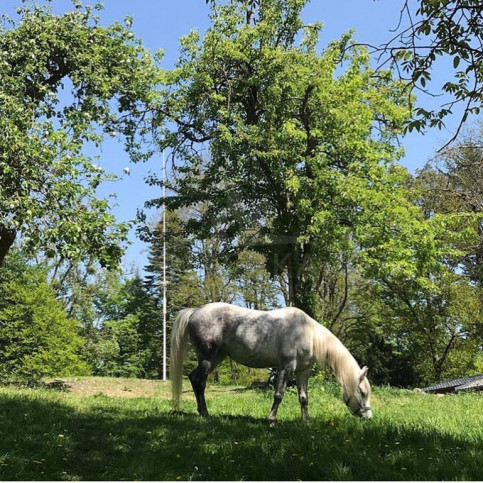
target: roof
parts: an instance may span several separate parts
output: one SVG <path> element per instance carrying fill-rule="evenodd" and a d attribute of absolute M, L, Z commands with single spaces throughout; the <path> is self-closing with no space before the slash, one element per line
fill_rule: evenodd
<path fill-rule="evenodd" d="M 455 391 L 459 392 L 459 391 L 472 389 L 473 390 L 483 390 L 483 377 L 481 377 L 481 378 L 455 388 Z"/>
<path fill-rule="evenodd" d="M 445 381 L 423 388 L 422 387 L 422 391 L 431 393 L 434 392 L 457 392 L 471 389 L 476 390 L 483 390 L 483 374 L 480 375 Z"/>

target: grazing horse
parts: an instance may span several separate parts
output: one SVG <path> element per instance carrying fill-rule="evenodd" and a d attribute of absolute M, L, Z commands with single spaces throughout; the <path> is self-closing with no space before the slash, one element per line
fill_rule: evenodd
<path fill-rule="evenodd" d="M 196 398 L 198 411 L 201 416 L 209 416 L 204 395 L 207 377 L 224 358 L 229 357 L 242 364 L 254 368 L 278 367 L 279 371 L 273 403 L 268 419 L 274 422 L 290 376 L 295 373 L 302 419 L 308 421 L 308 406 L 307 383 L 313 362 L 331 367 L 343 390 L 343 399 L 351 413 L 365 419 L 372 419 L 370 400 L 371 387 L 366 377 L 367 367 L 361 369 L 352 355 L 335 335 L 297 308 L 285 308 L 269 311 L 261 311 L 244 308 L 224 303 L 211 303 L 201 307 L 181 310 L 174 321 L 171 340 L 171 370 L 172 392 L 174 409 L 178 411 L 182 385 L 183 362 L 189 336 L 197 354 L 198 366 L 188 375 Z"/>

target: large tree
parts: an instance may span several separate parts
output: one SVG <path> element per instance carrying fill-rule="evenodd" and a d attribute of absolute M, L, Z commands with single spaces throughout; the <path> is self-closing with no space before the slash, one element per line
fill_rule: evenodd
<path fill-rule="evenodd" d="M 103 265 L 113 265 L 119 260 L 121 253 L 120 242 L 126 238 L 127 225 L 116 223 L 107 200 L 96 197 L 96 189 L 101 182 L 110 177 L 83 149 L 87 144 L 98 145 L 106 134 L 124 133 L 132 144 L 141 108 L 151 96 L 155 69 L 152 59 L 128 28 L 117 23 L 109 27 L 101 27 L 89 8 L 83 9 L 77 2 L 75 10 L 61 16 L 54 15 L 48 7 L 20 8 L 18 21 L 3 19 L 0 34 L 0 263 L 20 233 L 27 248 L 44 250 L 48 254 L 57 253 L 68 259 L 78 259 L 87 253 L 94 255 Z"/>
<path fill-rule="evenodd" d="M 306 0 L 269 0 L 253 3 L 253 13 L 247 16 L 246 5 L 233 1 L 212 2 L 212 25 L 202 40 L 196 31 L 183 38 L 181 56 L 175 69 L 165 73 L 166 92 L 158 110 L 161 125 L 160 146 L 171 148 L 178 161 L 171 187 L 177 195 L 172 200 L 173 207 L 206 203 L 207 209 L 191 220 L 190 229 L 200 237 L 207 237 L 214 226 L 223 225 L 227 251 L 252 245 L 266 256 L 272 274 L 286 273 L 288 277 L 289 303 L 314 313 L 314 293 L 321 274 L 313 264 L 331 263 L 343 251 L 365 250 L 365 257 L 377 256 L 378 239 L 391 236 L 391 224 L 414 213 L 399 189 L 406 176 L 406 171 L 392 164 L 402 153 L 394 142 L 410 115 L 402 84 L 392 79 L 389 72 L 375 72 L 370 69 L 368 53 L 363 49 L 346 50 L 352 38 L 348 34 L 319 54 L 317 47 L 319 25 L 305 26 L 299 17 Z M 252 230 L 252 237 L 245 236 L 248 229 Z"/>

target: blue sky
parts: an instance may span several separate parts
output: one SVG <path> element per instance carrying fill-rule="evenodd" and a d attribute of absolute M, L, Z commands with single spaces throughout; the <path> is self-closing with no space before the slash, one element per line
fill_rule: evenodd
<path fill-rule="evenodd" d="M 162 47 L 165 53 L 162 67 L 169 68 L 173 66 L 178 56 L 179 38 L 194 28 L 203 32 L 209 25 L 209 9 L 204 0 L 104 0 L 105 9 L 100 13 L 101 23 L 107 25 L 117 20 L 122 22 L 128 14 L 134 18 L 132 27 L 136 35 L 143 40 L 144 45 L 154 51 Z M 328 42 L 339 37 L 350 29 L 355 29 L 355 39 L 361 43 L 380 44 L 392 37 L 390 30 L 397 26 L 402 0 L 312 0 L 304 11 L 303 18 L 308 24 L 320 20 L 323 24 L 320 47 L 324 48 Z M 117 205 L 113 211 L 119 219 L 124 221 L 135 218 L 137 208 L 142 208 L 146 200 L 159 196 L 159 188 L 150 188 L 143 182 L 148 172 L 161 172 L 161 155 L 145 164 L 131 166 L 121 144 L 111 140 L 102 147 L 100 163 L 107 170 L 121 175 L 124 167 L 130 166 L 131 174 L 123 179 L 104 187 L 104 194 L 117 193 Z M 412 172 L 421 167 L 450 136 L 458 120 L 457 115 L 446 121 L 447 130 L 432 130 L 424 134 L 413 133 L 400 140 L 407 154 L 401 162 Z M 128 249 L 123 264 L 128 267 L 134 265 L 141 269 L 146 264 L 147 246 L 135 238 L 133 231 L 131 238 L 133 243 Z M 15 17 L 15 10 L 23 4 L 20 0 L 2 0 L 1 12 Z M 53 0 L 54 11 L 61 13 L 71 9 L 71 0 Z M 436 73 L 432 85 L 433 92 L 437 93 L 445 74 L 444 64 L 442 70 Z M 421 100 L 432 105 L 442 100 L 427 98 Z M 84 4 L 96 4 L 95 0 L 84 0 Z"/>

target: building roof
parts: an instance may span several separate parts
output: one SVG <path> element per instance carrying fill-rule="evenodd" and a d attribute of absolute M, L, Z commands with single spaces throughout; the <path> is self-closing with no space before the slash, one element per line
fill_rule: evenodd
<path fill-rule="evenodd" d="M 455 388 L 455 391 L 460 392 L 458 391 L 469 390 L 483 390 L 483 375 L 481 378 Z"/>
<path fill-rule="evenodd" d="M 450 392 L 454 391 L 457 392 L 471 389 L 476 390 L 483 390 L 483 374 L 480 375 L 445 381 L 423 388 L 422 389 L 423 392 L 435 393 L 440 392 Z"/>

